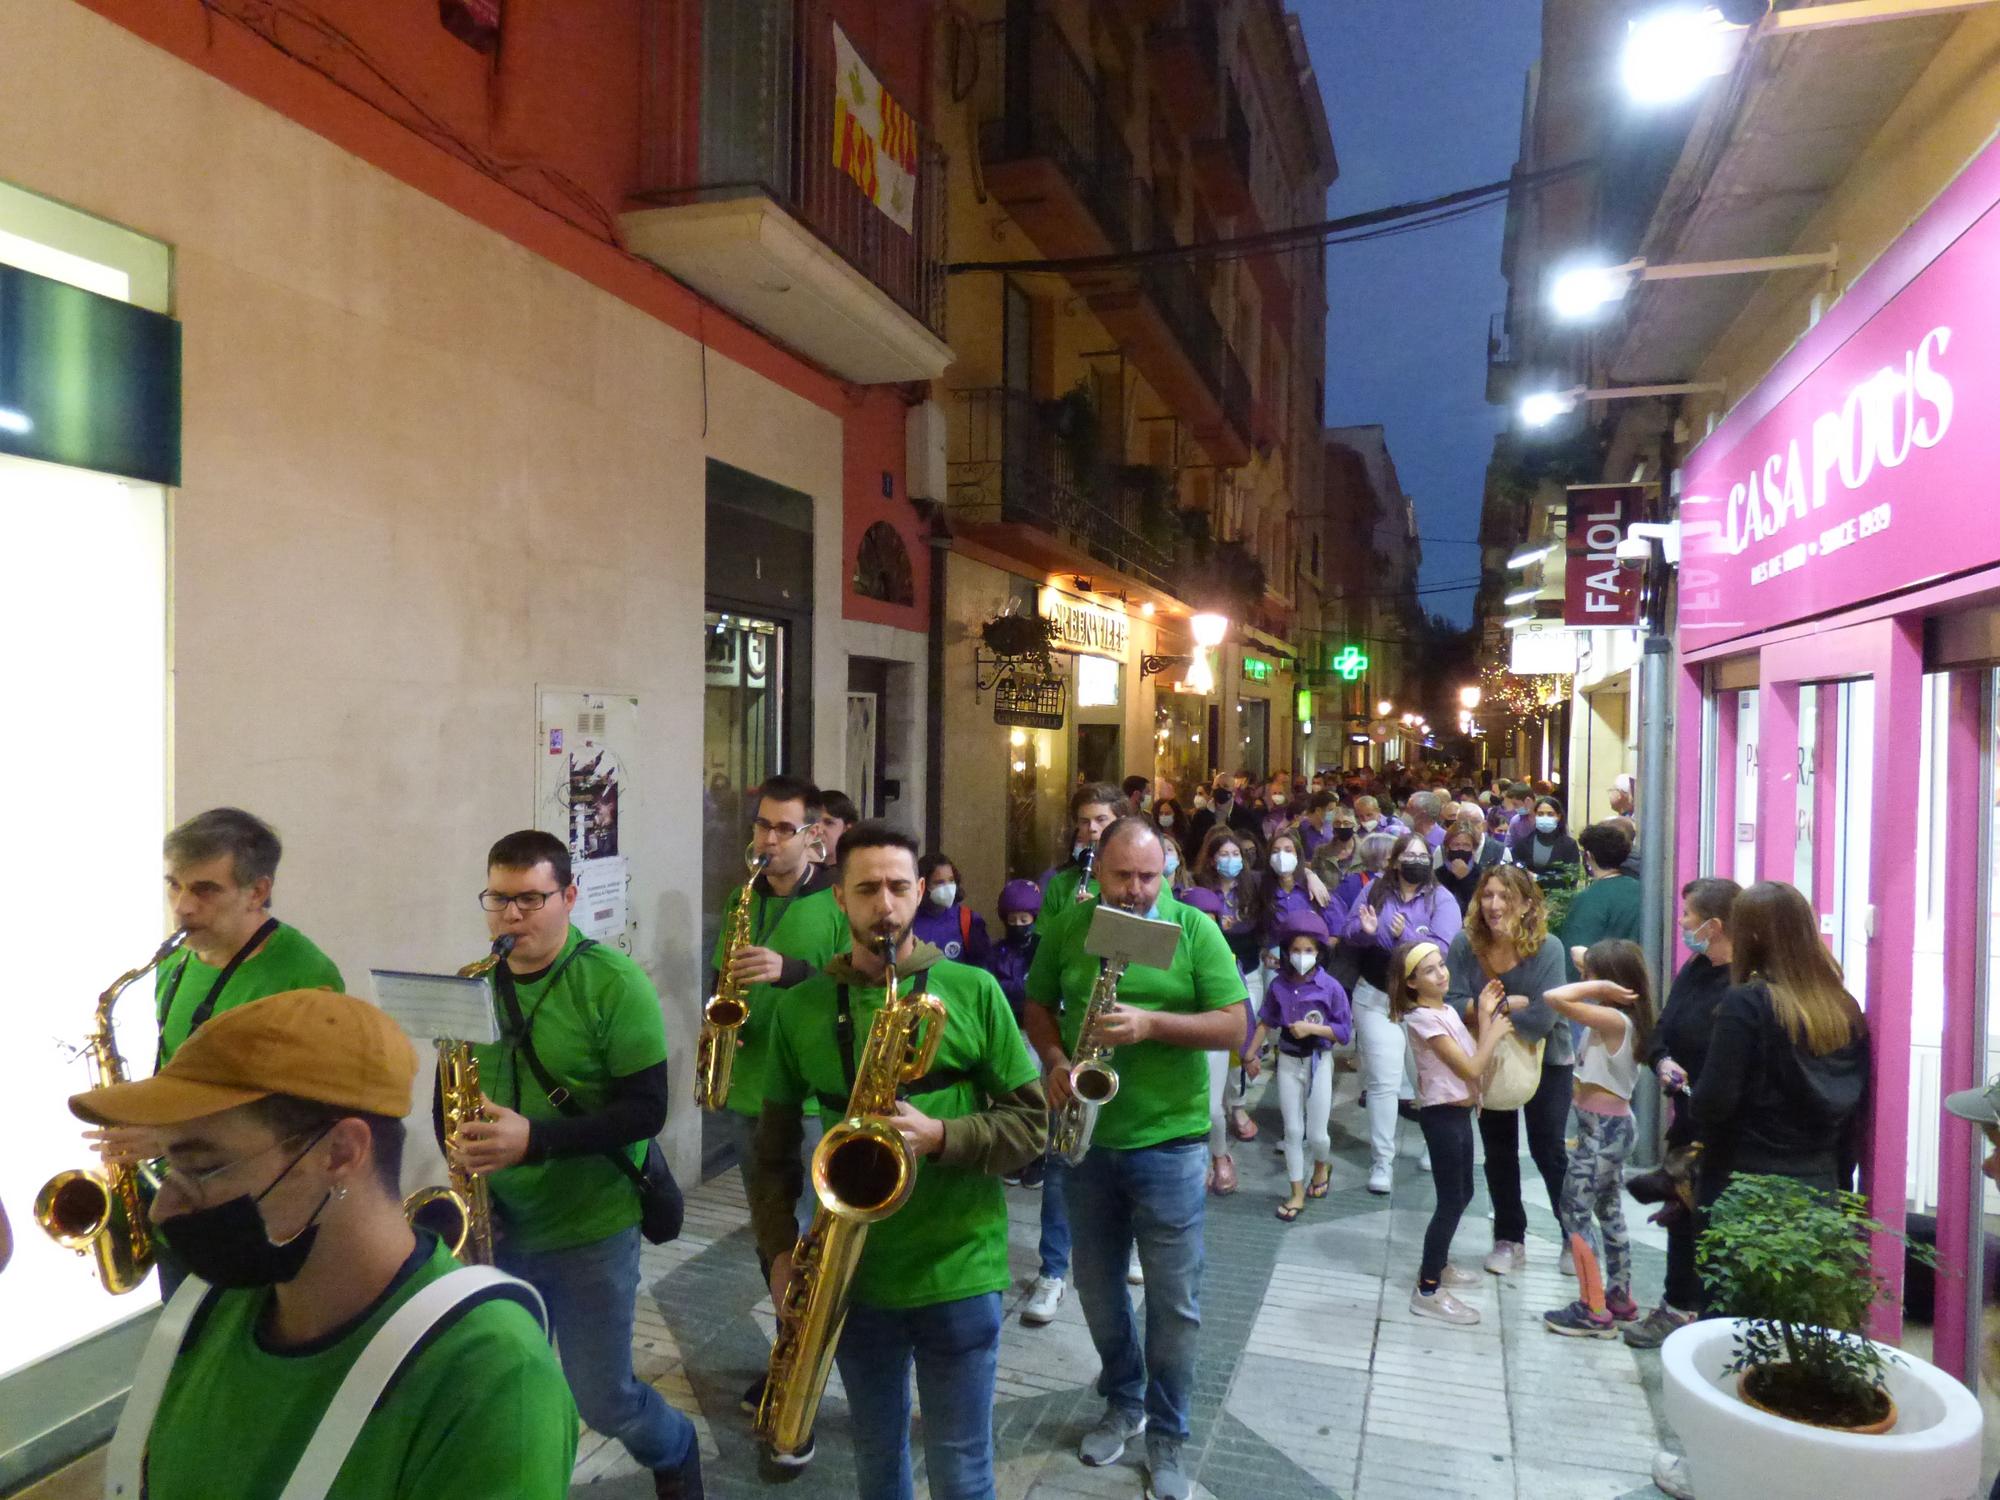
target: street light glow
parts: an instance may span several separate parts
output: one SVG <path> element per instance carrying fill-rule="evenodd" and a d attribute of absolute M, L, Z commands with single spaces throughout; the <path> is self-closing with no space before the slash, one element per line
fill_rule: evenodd
<path fill-rule="evenodd" d="M 1590 263 L 1575 265 L 1557 274 L 1551 283 L 1549 298 L 1550 305 L 1559 318 L 1574 321 L 1588 320 L 1608 305 L 1624 298 L 1631 289 L 1636 268 L 1632 264 L 1618 265 Z"/>
<path fill-rule="evenodd" d="M 1478 708 L 1483 696 L 1482 688 L 1477 685 L 1469 685 L 1460 689 L 1459 700 L 1463 708 L 1469 712 Z"/>
<path fill-rule="evenodd" d="M 1228 630 L 1229 622 L 1225 616 L 1213 613 L 1198 613 L 1190 618 L 1190 628 L 1196 644 L 1206 648 L 1214 648 L 1221 644 Z"/>
<path fill-rule="evenodd" d="M 1393 705 L 1391 701 L 1386 699 L 1377 701 L 1376 708 L 1377 716 L 1385 718 L 1393 711 Z"/>
<path fill-rule="evenodd" d="M 1519 616 L 1508 618 L 1502 621 L 1502 628 L 1507 629 L 1517 629 L 1534 624 L 1535 616 Z"/>
<path fill-rule="evenodd" d="M 1532 601 L 1538 597 L 1541 590 L 1535 586 L 1517 591 L 1506 596 L 1503 600 L 1503 607 L 1510 608 Z"/>
<path fill-rule="evenodd" d="M 1538 563 L 1552 551 L 1552 544 L 1544 544 L 1539 546 L 1527 548 L 1515 554 L 1507 560 L 1507 567 L 1511 570 L 1524 570 Z"/>
<path fill-rule="evenodd" d="M 1621 62 L 1621 76 L 1628 95 L 1642 105 L 1667 105 L 1692 97 L 1710 80 L 1731 70 L 1745 30 L 1728 24 L 1714 5 L 1680 4 L 1666 5 L 1630 22 Z"/>
<path fill-rule="evenodd" d="M 17 435 L 25 435 L 33 430 L 34 423 L 26 414 L 15 409 L 0 407 L 0 430 Z"/>
<path fill-rule="evenodd" d="M 1530 427 L 1544 427 L 1575 409 L 1576 397 L 1571 392 L 1537 391 L 1522 398 L 1518 405 L 1518 416 L 1523 425 Z"/>

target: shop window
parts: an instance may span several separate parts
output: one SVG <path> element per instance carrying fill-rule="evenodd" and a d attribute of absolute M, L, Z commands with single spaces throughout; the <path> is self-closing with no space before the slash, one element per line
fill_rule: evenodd
<path fill-rule="evenodd" d="M 856 595 L 898 605 L 912 605 L 915 601 L 912 563 L 905 542 L 889 522 L 876 522 L 868 527 L 863 536 L 857 557 L 853 586 Z"/>
<path fill-rule="evenodd" d="M 1090 656 L 1077 656 L 1075 669 L 1076 703 L 1078 708 L 1113 707 L 1118 705 L 1122 664 L 1109 658 Z"/>

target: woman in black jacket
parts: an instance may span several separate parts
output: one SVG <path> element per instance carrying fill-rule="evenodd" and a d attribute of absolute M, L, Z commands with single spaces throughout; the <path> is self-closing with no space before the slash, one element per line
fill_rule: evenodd
<path fill-rule="evenodd" d="M 1508 851 L 1511 862 L 1527 869 L 1537 877 L 1554 866 L 1580 867 L 1582 857 L 1577 841 L 1565 830 L 1563 805 L 1556 797 L 1546 795 L 1537 798 L 1532 807 L 1533 823 L 1517 838 L 1510 842 Z"/>

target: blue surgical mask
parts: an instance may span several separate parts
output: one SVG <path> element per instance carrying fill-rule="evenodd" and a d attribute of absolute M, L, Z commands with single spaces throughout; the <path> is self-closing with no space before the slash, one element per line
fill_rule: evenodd
<path fill-rule="evenodd" d="M 1558 820 L 1555 816 L 1547 815 L 1538 815 L 1535 819 L 1535 827 L 1538 832 L 1545 835 L 1556 832 L 1558 825 Z"/>
<path fill-rule="evenodd" d="M 1169 849 L 1164 856 L 1164 874 L 1170 877 L 1178 871 L 1180 863 L 1179 856 Z"/>
<path fill-rule="evenodd" d="M 1700 936 L 1683 928 L 1681 935 L 1684 944 L 1689 951 L 1696 955 L 1704 955 L 1709 951 L 1710 941 L 1707 937 Z"/>
<path fill-rule="evenodd" d="M 1236 854 L 1227 854 L 1218 857 L 1215 863 L 1218 874 L 1226 878 L 1235 878 L 1241 875 L 1243 868 L 1243 858 Z"/>

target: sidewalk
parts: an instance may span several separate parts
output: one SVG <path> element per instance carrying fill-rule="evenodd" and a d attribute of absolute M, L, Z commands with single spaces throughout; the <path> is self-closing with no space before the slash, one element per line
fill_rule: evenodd
<path fill-rule="evenodd" d="M 1335 1190 L 1288 1227 L 1271 1212 L 1284 1190 L 1275 1105 L 1257 1110 L 1260 1138 L 1235 1148 L 1243 1187 L 1230 1199 L 1210 1199 L 1195 1417 L 1187 1456 L 1201 1495 L 1226 1500 L 1454 1500 L 1608 1500 L 1658 1496 L 1647 1475 L 1658 1440 L 1658 1358 L 1613 1342 L 1559 1338 L 1543 1331 L 1540 1314 L 1573 1298 L 1574 1283 L 1558 1275 L 1555 1225 L 1526 1162 L 1531 1230 L 1528 1271 L 1471 1292 L 1486 1321 L 1470 1330 L 1418 1321 L 1406 1306 L 1432 1197 L 1429 1177 L 1418 1172 L 1416 1127 L 1406 1124 L 1394 1192 L 1387 1200 L 1367 1194 L 1359 1104 L 1346 1099 L 1334 1110 Z M 769 1297 L 759 1283 L 740 1180 L 732 1170 L 692 1191 L 682 1240 L 647 1250 L 637 1345 L 640 1372 L 698 1422 L 712 1497 L 767 1496 L 737 1397 L 765 1363 L 773 1322 Z M 1036 1266 L 1038 1195 L 1010 1189 L 1011 1245 L 1020 1282 L 1009 1295 L 995 1416 L 1000 1500 L 1098 1500 L 1142 1494 L 1141 1445 L 1118 1467 L 1092 1471 L 1074 1458 L 1075 1442 L 1102 1409 L 1090 1386 L 1098 1367 L 1073 1293 L 1048 1328 L 1025 1328 L 1015 1316 Z M 854 1494 L 838 1374 L 821 1409 L 818 1458 L 781 1491 L 793 1500 Z M 616 1446 L 586 1432 L 572 1494 L 592 1500 L 644 1500 L 652 1488 Z M 1664 1267 L 1663 1240 L 1629 1201 L 1640 1304 L 1655 1301 Z M 1491 1242 L 1482 1187 L 1458 1234 L 1455 1260 L 1475 1268 Z"/>

